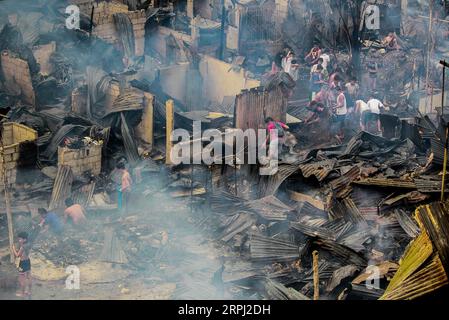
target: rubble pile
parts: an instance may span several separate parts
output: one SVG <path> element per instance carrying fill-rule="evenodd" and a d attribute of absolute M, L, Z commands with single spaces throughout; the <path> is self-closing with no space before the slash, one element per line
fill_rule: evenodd
<path fill-rule="evenodd" d="M 65 267 L 78 265 L 86 269 L 92 283 L 113 283 L 123 295 L 133 291 L 118 282 L 126 280 L 139 286 L 169 286 L 171 299 L 218 298 L 303 300 L 332 299 L 415 299 L 447 286 L 449 228 L 446 171 L 447 122 L 437 87 L 441 76 L 437 58 L 446 56 L 440 45 L 432 49 L 430 35 L 426 42 L 425 21 L 412 26 L 406 17 L 401 33 L 389 13 L 386 18 L 392 30 L 358 31 L 357 14 L 349 14 L 352 5 L 305 0 L 233 2 L 228 9 L 204 0 L 200 3 L 176 1 L 136 1 L 52 0 L 21 4 L 8 0 L 0 3 L 0 121 L 2 126 L 0 151 L 0 267 L 9 259 L 9 240 L 25 229 L 34 243 L 31 257 L 41 281 L 61 280 Z M 286 136 L 271 175 L 261 175 L 262 164 L 239 164 L 236 159 L 260 147 L 243 147 L 243 154 L 212 155 L 217 163 L 173 163 L 171 152 L 175 146 L 189 146 L 189 158 L 212 151 L 211 145 L 237 152 L 238 143 L 215 140 L 239 129 L 266 129 L 271 135 L 270 122 L 280 122 Z M 65 224 L 71 200 L 86 210 L 88 224 L 71 226 Z M 54 235 L 40 229 L 45 220 L 42 208 L 64 221 L 64 234 Z M 79 10 L 79 26 L 72 27 L 65 8 L 74 4 Z M 210 141 L 196 134 L 194 124 L 200 122 L 202 133 L 210 128 L 216 134 L 211 144 L 202 150 Z M 174 129 L 182 129 L 187 141 L 170 141 Z M 370 97 L 378 99 L 377 113 L 368 106 Z M 438 24 L 438 44 L 447 37 Z M 344 117 L 339 133 L 333 128 Z M 337 107 L 346 109 L 344 114 L 336 114 Z M 358 108 L 366 101 L 365 111 Z"/>

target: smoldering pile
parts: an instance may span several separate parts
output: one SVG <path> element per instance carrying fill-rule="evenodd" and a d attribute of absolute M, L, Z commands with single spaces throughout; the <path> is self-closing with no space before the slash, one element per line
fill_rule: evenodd
<path fill-rule="evenodd" d="M 209 230 L 212 236 L 229 249 L 223 273 L 223 283 L 238 296 L 248 298 L 256 291 L 258 297 L 276 299 L 312 299 L 314 295 L 314 279 L 319 278 L 319 299 L 406 299 L 413 298 L 447 285 L 447 277 L 439 277 L 444 264 L 427 259 L 431 256 L 443 257 L 447 249 L 438 249 L 438 244 L 426 238 L 431 231 L 415 213 L 416 206 L 429 207 L 431 214 L 447 216 L 447 209 L 431 204 L 438 198 L 441 191 L 441 179 L 437 176 L 441 168 L 431 155 L 434 149 L 421 149 L 423 145 L 429 145 L 429 140 L 421 135 L 413 136 L 416 144 L 406 137 L 387 139 L 361 131 L 345 145 L 310 150 L 294 164 L 281 164 L 276 176 L 260 177 L 249 168 L 228 168 L 222 172 L 212 170 L 214 190 L 210 196 L 213 230 Z M 426 257 L 411 257 L 411 252 L 424 244 L 430 247 Z M 419 276 L 425 269 L 434 280 L 430 287 L 422 286 L 426 279 Z M 371 284 L 373 268 L 379 272 L 376 286 Z M 317 265 L 313 263 L 312 254 L 315 250 L 319 253 Z M 414 271 L 405 271 L 408 262 L 414 265 Z M 448 224 L 439 218 L 434 223 L 444 226 Z M 314 267 L 319 271 L 314 276 Z"/>

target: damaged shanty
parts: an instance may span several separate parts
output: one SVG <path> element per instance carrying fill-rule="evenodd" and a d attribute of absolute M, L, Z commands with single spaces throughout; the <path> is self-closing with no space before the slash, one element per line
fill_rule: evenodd
<path fill-rule="evenodd" d="M 24 230 L 32 242 L 32 278 L 39 282 L 36 296 L 43 299 L 54 294 L 53 282 L 66 278 L 65 268 L 76 264 L 86 277 L 86 290 L 77 298 L 90 298 L 100 289 L 100 297 L 200 299 L 215 298 L 315 300 L 320 299 L 411 299 L 441 294 L 448 286 L 448 185 L 444 163 L 448 122 L 441 107 L 447 103 L 440 90 L 441 69 L 437 60 L 446 58 L 447 28 L 444 10 L 432 1 L 366 1 L 382 8 L 382 28 L 375 34 L 364 27 L 363 5 L 347 6 L 338 1 L 279 0 L 215 1 L 43 0 L 21 5 L 8 0 L 0 2 L 0 107 L 1 125 L 0 268 L 7 278 L 16 276 L 10 270 L 11 245 Z M 251 130 L 271 133 L 268 120 L 284 123 L 284 141 L 273 168 L 261 160 L 246 163 L 265 141 L 251 145 Z M 88 223 L 80 228 L 66 224 L 58 237 L 38 227 L 43 208 L 65 221 L 68 199 L 84 208 Z M 65 10 L 71 4 L 79 9 L 80 25 L 71 29 Z M 335 126 L 344 87 L 345 124 L 340 131 Z M 314 87 L 312 70 L 325 62 L 328 74 L 320 73 L 319 87 Z M 123 196 L 124 170 L 131 176 L 131 201 Z M 171 150 L 188 150 L 189 163 L 177 163 Z M 186 141 L 170 140 L 175 129 L 184 130 Z M 247 140 L 223 138 L 246 129 Z M 0 275 L 0 298 L 11 294 Z M 429 29 L 436 34 L 435 40 L 426 36 Z M 358 100 L 368 105 L 363 114 Z M 440 17 L 429 23 L 428 14 Z M 213 162 L 200 161 L 208 156 Z M 74 298 L 68 292 L 61 297 Z"/>

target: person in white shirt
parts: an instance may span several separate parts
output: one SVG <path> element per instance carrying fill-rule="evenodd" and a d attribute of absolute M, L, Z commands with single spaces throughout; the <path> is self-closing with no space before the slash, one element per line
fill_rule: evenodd
<path fill-rule="evenodd" d="M 299 76 L 298 77 L 299 69 L 300 65 L 297 62 L 297 61 L 293 55 L 293 59 L 291 61 L 290 69 L 289 74 L 295 82 L 298 80 Z"/>
<path fill-rule="evenodd" d="M 362 100 L 356 100 L 355 105 L 355 112 L 358 117 L 359 115 L 360 123 L 360 129 L 363 131 L 365 131 L 366 124 L 367 122 L 367 118 L 369 114 L 370 110 L 367 103 Z"/>
<path fill-rule="evenodd" d="M 321 59 L 323 59 L 323 63 L 322 64 L 324 69 L 327 69 L 328 64 L 329 66 L 330 60 L 330 56 L 325 52 L 323 52 L 320 56 Z M 325 49 L 321 50 L 324 51 L 324 50 Z"/>
<path fill-rule="evenodd" d="M 367 104 L 369 109 L 371 113 L 371 115 L 368 120 L 375 121 L 377 122 L 377 131 L 381 133 L 381 125 L 379 117 L 380 111 L 380 110 L 385 108 L 382 102 L 372 96 L 370 96 L 370 98 Z"/>
<path fill-rule="evenodd" d="M 344 125 L 347 113 L 347 106 L 346 97 L 345 97 L 343 88 L 339 87 L 336 88 L 337 94 L 336 106 L 334 109 L 335 116 L 335 120 L 337 127 L 338 132 L 336 136 L 337 140 L 340 142 L 342 142 L 344 138 Z"/>
<path fill-rule="evenodd" d="M 329 79 L 329 75 L 327 69 L 324 67 L 323 62 L 324 62 L 322 58 L 319 58 L 317 64 L 314 64 L 311 69 L 310 73 L 310 77 L 317 70 L 318 66 L 321 66 L 323 68 L 321 72 L 323 76 L 323 80 L 327 80 L 326 81 Z"/>
<path fill-rule="evenodd" d="M 290 50 L 282 60 L 281 65 L 285 73 L 290 73 L 291 69 L 292 62 L 293 58 L 293 54 Z"/>

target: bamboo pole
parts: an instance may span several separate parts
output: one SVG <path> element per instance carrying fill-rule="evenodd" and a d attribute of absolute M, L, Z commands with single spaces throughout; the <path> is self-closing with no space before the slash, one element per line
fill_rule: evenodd
<path fill-rule="evenodd" d="M 318 260 L 318 251 L 314 250 L 312 254 L 313 258 L 313 277 L 314 293 L 313 300 L 319 300 L 319 279 Z"/>
<path fill-rule="evenodd" d="M 144 113 L 143 126 L 142 126 L 145 142 L 149 143 L 153 148 L 154 140 L 154 125 L 153 121 L 154 117 L 154 104 L 153 106 L 154 99 L 152 95 L 148 93 L 145 92 L 144 95 L 144 106 L 145 108 Z"/>
<path fill-rule="evenodd" d="M 172 142 L 170 138 L 172 133 L 174 129 L 174 103 L 172 99 L 168 99 L 166 103 L 166 163 L 167 165 L 172 164 L 171 158 Z"/>
<path fill-rule="evenodd" d="M 428 36 L 427 40 L 428 50 L 426 60 L 426 80 L 425 84 L 426 94 L 426 113 L 430 113 L 431 109 L 431 106 L 429 106 L 429 99 L 428 90 L 429 86 L 430 68 L 430 60 L 433 49 L 432 33 L 433 21 L 433 0 L 429 0 L 429 23 Z"/>
<path fill-rule="evenodd" d="M 14 233 L 12 216 L 10 200 L 9 183 L 7 175 L 8 171 L 6 167 L 6 162 L 4 156 L 4 150 L 3 141 L 4 140 L 0 139 L 1 153 L 1 169 L 3 177 L 4 190 L 5 200 L 5 207 L 7 218 L 8 236 L 9 240 L 10 252 L 10 261 L 13 265 L 15 262 L 15 255 L 13 251 L 14 239 Z"/>
<path fill-rule="evenodd" d="M 442 177 L 441 196 L 441 202 L 445 201 L 444 200 L 445 184 L 445 179 L 447 171 L 447 166 L 448 148 L 449 129 L 449 127 L 446 128 L 445 141 L 444 153 L 443 172 Z"/>

